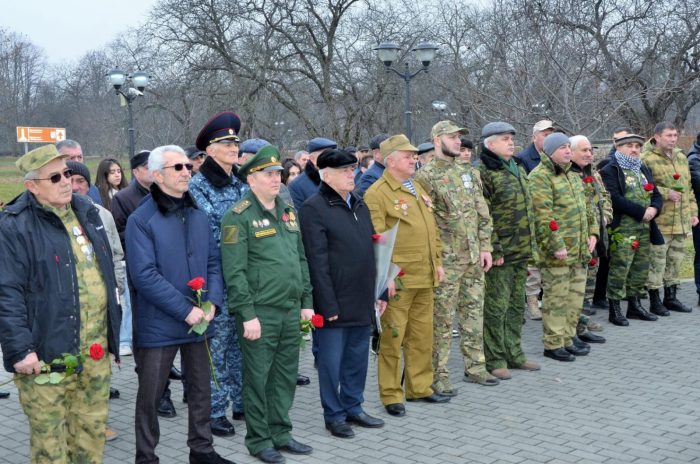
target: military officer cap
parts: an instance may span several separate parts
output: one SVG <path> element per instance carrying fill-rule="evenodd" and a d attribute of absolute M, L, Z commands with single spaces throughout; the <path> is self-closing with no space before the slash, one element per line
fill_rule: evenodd
<path fill-rule="evenodd" d="M 277 147 L 271 145 L 267 145 L 262 148 L 242 165 L 238 171 L 238 175 L 245 179 L 249 174 L 257 172 L 264 172 L 279 171 L 283 170 L 280 160 L 280 153 Z"/>
<path fill-rule="evenodd" d="M 218 114 L 209 120 L 200 131 L 196 139 L 196 147 L 204 152 L 209 144 L 220 142 L 224 140 L 231 140 L 236 142 L 240 141 L 238 134 L 240 130 L 241 122 L 239 116 L 232 112 L 225 111 Z"/>
<path fill-rule="evenodd" d="M 307 151 L 310 153 L 322 150 L 329 148 L 337 148 L 337 144 L 335 141 L 325 138 L 321 137 L 317 137 L 310 140 L 307 145 Z"/>
<path fill-rule="evenodd" d="M 564 134 L 560 132 L 555 132 L 545 137 L 543 145 L 543 150 L 547 156 L 551 157 L 555 151 L 559 148 L 564 145 L 570 144 L 569 138 Z"/>
<path fill-rule="evenodd" d="M 150 155 L 150 151 L 146 150 L 142 150 L 133 156 L 130 160 L 130 166 L 132 170 L 140 166 L 148 164 L 148 159 Z"/>
<path fill-rule="evenodd" d="M 388 138 L 380 144 L 380 152 L 385 161 L 387 156 L 396 151 L 407 151 L 418 152 L 418 148 L 412 145 L 409 140 L 406 136 L 402 134 L 397 134 L 399 135 L 394 135 Z"/>
<path fill-rule="evenodd" d="M 505 122 L 502 122 L 491 122 L 485 125 L 482 129 L 482 138 L 486 138 L 495 135 L 508 133 L 514 135 L 516 134 L 515 128 L 511 125 Z"/>
<path fill-rule="evenodd" d="M 433 143 L 429 142 L 425 142 L 420 144 L 419 144 L 417 148 L 418 152 L 418 155 L 422 155 L 422 154 L 435 149 Z"/>
<path fill-rule="evenodd" d="M 431 138 L 439 136 L 453 133 L 458 132 L 461 134 L 468 134 L 468 129 L 460 127 L 451 121 L 447 120 L 444 120 L 439 122 L 434 125 L 431 131 Z"/>
<path fill-rule="evenodd" d="M 254 154 L 258 152 L 261 148 L 267 145 L 270 145 L 270 142 L 266 141 L 267 140 L 256 138 L 248 139 L 241 143 L 240 148 L 240 153 L 250 153 Z"/>
<path fill-rule="evenodd" d="M 375 149 L 380 149 L 380 144 L 389 138 L 389 134 L 383 133 L 379 133 L 381 134 L 376 135 L 370 139 L 369 144 L 369 148 L 374 150 Z"/>
<path fill-rule="evenodd" d="M 346 150 L 336 149 L 327 149 L 320 154 L 317 160 L 317 169 L 332 168 L 340 168 L 357 164 L 358 160 L 356 156 Z"/>
<path fill-rule="evenodd" d="M 18 169 L 24 174 L 28 172 L 36 170 L 47 164 L 57 158 L 68 158 L 68 155 L 61 155 L 52 143 L 51 145 L 45 145 L 30 151 L 18 159 L 15 164 Z"/>
<path fill-rule="evenodd" d="M 614 139 L 614 144 L 617 146 L 623 145 L 627 143 L 635 142 L 641 145 L 645 144 L 644 143 L 644 139 L 641 135 L 635 134 L 627 134 L 625 135 Z"/>

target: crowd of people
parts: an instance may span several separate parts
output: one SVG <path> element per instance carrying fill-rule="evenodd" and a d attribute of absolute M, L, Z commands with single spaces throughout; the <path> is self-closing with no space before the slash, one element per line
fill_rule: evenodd
<path fill-rule="evenodd" d="M 428 141 L 415 147 L 404 134 L 377 134 L 366 146 L 339 148 L 335 141 L 322 137 L 310 139 L 305 149 L 288 158 L 263 138 L 240 141 L 241 118 L 223 111 L 205 123 L 191 148 L 168 145 L 137 153 L 129 161 L 132 177 L 128 183 L 118 159 L 101 159 L 93 182 L 79 143 L 70 140 L 34 149 L 16 161 L 27 189 L 3 208 L 0 220 L 0 339 L 5 370 L 12 372 L 29 425 L 31 462 L 101 462 L 105 443 L 117 435 L 108 428 L 108 400 L 120 394 L 110 386 L 111 360 L 133 355 L 138 377 L 134 430 L 136 463 L 158 463 L 159 418 L 176 416 L 168 382 L 182 379 L 188 411 L 189 463 L 231 463 L 214 450 L 212 436 L 234 436 L 234 421 L 246 421 L 245 448 L 264 463 L 285 463 L 284 453 L 312 454 L 312 447 L 294 439 L 289 413 L 297 386 L 311 382 L 298 371 L 300 337 L 311 328 L 324 425 L 337 438 L 354 438 L 353 426 L 381 428 L 385 421 L 363 410 L 370 347 L 376 352 L 379 397 L 389 416 L 404 417 L 406 401 L 446 404 L 460 391 L 447 367 L 454 336 L 459 338 L 464 382 L 493 387 L 511 378 L 511 370 L 538 371 L 542 367 L 523 352 L 520 333 L 526 316 L 543 322 L 543 357 L 568 363 L 591 352 L 591 344 L 604 343 L 603 327 L 588 317 L 606 307 L 612 324 L 628 327 L 630 319 L 651 321 L 690 309 L 676 298 L 687 235 L 700 247 L 696 191 L 700 195 L 700 134 L 688 158 L 677 147 L 678 130 L 669 122 L 659 122 L 649 140 L 624 127 L 614 131 L 611 152 L 595 164 L 592 142 L 583 135 L 566 136 L 548 119 L 534 124 L 531 143 L 516 156 L 515 127 L 500 120 L 483 126 L 477 157 L 466 129 L 449 120 L 434 124 Z M 378 275 L 378 250 L 394 232 L 391 276 Z M 696 255 L 696 287 L 700 296 L 700 262 Z M 180 367 L 172 365 L 179 351 Z"/>

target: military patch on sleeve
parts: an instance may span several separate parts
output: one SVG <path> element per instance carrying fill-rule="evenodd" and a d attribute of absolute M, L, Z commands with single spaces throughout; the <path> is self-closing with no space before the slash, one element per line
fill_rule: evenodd
<path fill-rule="evenodd" d="M 234 213 L 239 214 L 240 214 L 252 204 L 249 200 L 245 199 L 236 204 L 232 209 Z"/>
<path fill-rule="evenodd" d="M 234 244 L 238 243 L 238 227 L 233 225 L 229 226 L 223 226 L 223 236 L 222 240 L 224 244 Z"/>

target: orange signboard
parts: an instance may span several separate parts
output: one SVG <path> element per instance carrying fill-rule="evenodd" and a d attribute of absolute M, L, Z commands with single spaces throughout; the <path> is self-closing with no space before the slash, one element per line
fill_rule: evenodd
<path fill-rule="evenodd" d="M 16 127 L 17 137 L 17 142 L 22 143 L 55 143 L 66 139 L 66 132 L 65 128 L 30 127 L 21 127 Z"/>

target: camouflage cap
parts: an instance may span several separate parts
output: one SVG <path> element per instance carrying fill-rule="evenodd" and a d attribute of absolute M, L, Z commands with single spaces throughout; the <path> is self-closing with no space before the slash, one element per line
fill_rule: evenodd
<path fill-rule="evenodd" d="M 36 170 L 47 164 L 53 160 L 59 158 L 67 158 L 69 157 L 58 152 L 54 144 L 49 145 L 45 145 L 28 152 L 17 160 L 15 164 L 18 169 L 24 174 L 28 172 Z"/>
<path fill-rule="evenodd" d="M 448 120 L 444 120 L 439 122 L 434 125 L 431 131 L 431 138 L 447 134 L 458 132 L 461 134 L 468 134 L 468 129 L 457 126 L 454 122 Z"/>
<path fill-rule="evenodd" d="M 381 143 L 379 148 L 381 154 L 384 159 L 390 154 L 396 151 L 407 151 L 418 152 L 418 148 L 412 145 L 409 140 L 406 136 L 402 134 L 398 134 L 390 137 Z"/>
<path fill-rule="evenodd" d="M 280 159 L 280 153 L 277 147 L 272 145 L 267 145 L 259 149 L 257 153 L 246 161 L 240 168 L 238 172 L 238 175 L 244 178 L 250 174 L 256 172 L 262 172 L 279 171 L 283 170 Z"/>

